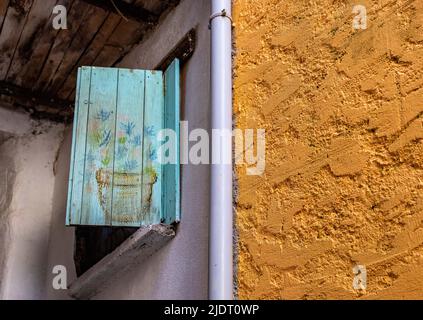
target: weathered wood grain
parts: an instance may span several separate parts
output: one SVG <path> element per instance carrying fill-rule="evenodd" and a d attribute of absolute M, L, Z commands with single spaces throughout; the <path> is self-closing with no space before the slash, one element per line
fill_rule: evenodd
<path fill-rule="evenodd" d="M 162 71 L 150 71 L 127 69 L 92 67 L 84 67 L 79 69 L 73 144 L 73 157 L 70 176 L 70 183 L 67 225 L 120 226 L 133 227 L 161 223 L 171 224 L 180 220 L 180 197 L 179 134 L 180 106 L 179 61 L 175 60 L 166 71 L 165 78 Z M 176 131 L 170 142 L 174 144 L 171 163 L 165 165 L 158 154 L 161 144 L 157 136 L 163 128 Z"/>
<path fill-rule="evenodd" d="M 114 66 L 118 60 L 122 58 L 130 49 L 134 44 L 138 43 L 141 39 L 146 30 L 145 27 L 140 27 L 140 25 L 132 21 L 124 21 L 122 18 L 121 21 L 107 41 L 104 46 L 100 53 L 96 58 L 93 63 L 94 66 Z"/>
<path fill-rule="evenodd" d="M 34 95 L 45 94 L 52 102 L 74 100 L 77 68 L 82 65 L 105 66 L 114 66 L 131 50 L 154 25 L 163 12 L 177 4 L 179 0 L 151 1 L 121 0 L 138 9 L 133 12 L 149 12 L 154 19 L 140 22 L 127 21 L 122 17 L 107 2 L 107 12 L 101 9 L 104 4 L 99 1 L 93 6 L 82 0 L 1 0 L 0 5 L 0 49 L 2 53 L 0 57 L 0 80 L 7 81 L 7 85 L 15 86 L 33 91 Z M 72 108 L 67 107 L 63 108 L 58 104 L 56 110 L 51 105 L 28 105 L 28 98 L 24 104 L 21 97 L 13 97 L 16 101 L 13 105 L 22 106 L 37 116 L 59 119 L 66 119 L 72 112 Z M 57 30 L 52 27 L 52 21 L 55 16 L 52 12 L 54 5 L 64 5 L 67 9 L 67 30 Z"/>
<path fill-rule="evenodd" d="M 116 227 L 108 226 L 102 227 L 82 226 L 77 226 L 75 229 L 75 241 L 74 258 L 76 273 L 78 277 L 87 271 L 107 255 L 113 252 L 117 248 L 133 234 L 137 231 L 137 228 L 127 227 Z"/>
<path fill-rule="evenodd" d="M 2 28 L 5 16 L 6 15 L 9 3 L 9 0 L 4 0 L 0 2 L 0 34 L 2 29 Z"/>
<path fill-rule="evenodd" d="M 53 114 L 57 113 L 59 110 L 63 110 L 67 113 L 71 114 L 70 113 L 73 103 L 70 101 L 60 99 L 40 93 L 41 92 L 34 92 L 29 89 L 14 85 L 4 81 L 0 81 L 0 94 L 2 97 L 2 101 L 4 97 L 8 97 L 13 99 L 15 104 L 21 105 L 23 109 L 32 113 L 39 111 L 48 111 Z"/>
<path fill-rule="evenodd" d="M 118 69 L 114 68 L 104 68 L 92 67 L 92 71 L 90 87 L 90 104 L 88 116 L 88 126 L 86 132 L 87 138 L 86 142 L 84 179 L 82 199 L 82 219 L 81 224 L 86 225 L 111 225 L 112 197 L 114 152 L 116 120 L 116 111 L 118 80 Z"/>
<path fill-rule="evenodd" d="M 44 91 L 50 93 L 56 93 L 62 87 L 63 83 L 76 65 L 87 47 L 89 47 L 108 15 L 105 11 L 99 8 L 94 7 L 89 9 L 89 11 L 86 16 L 86 20 L 80 25 L 80 29 L 76 33 L 64 55 L 62 60 L 55 73 L 51 76 L 49 81 L 44 88 Z"/>
<path fill-rule="evenodd" d="M 13 83 L 17 75 L 20 71 L 22 67 L 28 63 L 32 52 L 32 48 L 41 38 L 46 27 L 50 21 L 50 16 L 51 18 L 53 8 L 56 4 L 57 0 L 35 0 L 28 15 L 28 20 L 24 27 L 17 46 L 9 69 L 6 76 L 6 80 Z M 51 24 L 49 24 L 50 28 Z"/>
<path fill-rule="evenodd" d="M 156 136 L 163 127 L 164 93 L 163 76 L 163 72 L 159 71 L 146 71 L 144 128 L 143 163 L 143 223 L 147 225 L 150 224 L 160 223 L 161 215 L 162 167 L 159 162 L 157 151 L 159 147 L 159 143 Z M 146 193 L 151 196 L 149 198 L 145 197 Z"/>
<path fill-rule="evenodd" d="M 26 54 L 30 56 L 29 60 L 26 64 L 22 65 L 20 71 L 14 73 L 17 73 L 12 81 L 18 85 L 25 86 L 32 89 L 34 84 L 38 79 L 44 66 L 47 61 L 47 58 L 54 43 L 56 35 L 60 32 L 52 27 L 53 15 L 50 15 L 49 20 L 43 28 L 41 37 L 36 41 L 32 45 L 29 49 L 31 51 Z M 70 0 L 59 0 L 56 5 L 64 5 L 68 10 L 68 14 L 71 13 L 74 2 Z M 70 25 L 69 21 L 68 25 Z"/>
<path fill-rule="evenodd" d="M 71 164 L 70 178 L 72 186 L 68 191 L 68 198 L 70 202 L 70 207 L 68 207 L 67 217 L 66 221 L 67 225 L 81 224 L 82 220 L 82 203 L 85 167 L 86 158 L 87 124 L 89 109 L 91 105 L 90 100 L 90 88 L 92 68 L 90 67 L 83 67 L 78 70 L 80 76 L 78 86 L 79 84 L 78 96 L 76 100 L 74 127 L 73 144 L 73 164 Z M 83 86 L 80 84 L 89 84 Z"/>
<path fill-rule="evenodd" d="M 69 74 L 63 85 L 57 92 L 58 96 L 63 99 L 69 99 L 74 92 L 77 72 L 76 71 L 78 67 L 92 65 L 94 60 L 99 54 L 103 48 L 104 44 L 111 35 L 119 23 L 121 18 L 115 14 L 109 13 L 108 17 L 95 36 L 95 37 L 82 56 Z"/>
<path fill-rule="evenodd" d="M 140 226 L 140 221 L 142 221 L 142 201 L 144 197 L 142 195 L 142 171 L 143 167 L 142 162 L 144 130 L 144 100 L 145 78 L 145 71 L 139 70 L 119 69 L 116 127 L 115 152 L 113 171 L 114 176 L 113 185 L 112 226 Z"/>
<path fill-rule="evenodd" d="M 176 58 L 165 72 L 165 90 L 164 113 L 164 129 L 171 129 L 176 133 L 175 150 L 175 157 L 173 163 L 166 164 L 162 164 L 163 177 L 162 190 L 162 222 L 168 224 L 180 221 L 180 158 L 179 160 L 180 148 L 179 134 L 180 128 L 180 64 Z"/>
<path fill-rule="evenodd" d="M 74 0 L 73 4 L 68 14 L 67 24 L 68 29 L 60 29 L 51 47 L 50 51 L 39 76 L 34 86 L 34 89 L 41 90 L 47 86 L 59 67 L 62 60 L 74 37 L 78 31 L 80 26 L 83 21 L 86 22 L 86 19 L 90 19 L 89 15 L 92 11 L 92 8 L 78 0 Z"/>
<path fill-rule="evenodd" d="M 4 80 L 8 71 L 22 31 L 26 23 L 27 17 L 33 3 L 33 0 L 26 0 L 18 1 L 10 0 L 8 8 L 4 21 L 0 36 L 0 79 Z"/>
<path fill-rule="evenodd" d="M 71 296 L 77 299 L 88 299 L 94 296 L 132 268 L 141 263 L 167 244 L 175 235 L 175 231 L 171 226 L 161 225 L 155 225 L 139 229 L 110 254 L 105 257 L 80 277 L 75 280 L 69 287 L 69 292 Z"/>
<path fill-rule="evenodd" d="M 79 120 L 79 102 L 80 100 L 78 95 L 75 100 L 74 120 L 73 124 L 72 133 L 73 139 L 72 139 L 70 164 L 68 184 L 67 204 L 66 215 L 66 226 L 72 223 L 76 223 L 72 219 L 79 221 L 77 215 L 74 210 L 71 210 L 72 196 L 73 192 L 73 186 L 75 171 L 74 173 L 75 164 L 75 160 L 76 146 L 78 133 L 77 129 Z M 81 93 L 80 87 L 81 79 L 81 73 L 82 69 L 78 69 L 78 77 L 77 84 L 78 92 Z"/>

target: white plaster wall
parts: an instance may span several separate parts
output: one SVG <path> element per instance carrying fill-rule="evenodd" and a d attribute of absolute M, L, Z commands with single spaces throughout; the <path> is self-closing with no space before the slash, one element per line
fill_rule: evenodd
<path fill-rule="evenodd" d="M 209 166 L 183 165 L 182 170 L 182 220 L 178 228 L 176 237 L 167 245 L 145 262 L 110 284 L 108 288 L 97 295 L 95 299 L 207 299 L 208 258 L 209 173 Z M 196 128 L 209 129 L 209 97 L 210 42 L 208 26 L 208 20 L 210 13 L 209 0 L 182 0 L 178 7 L 167 15 L 153 32 L 120 63 L 120 67 L 131 68 L 152 69 L 160 62 L 191 28 L 197 28 L 197 47 L 193 56 L 183 68 L 182 105 L 182 120 L 187 120 L 191 129 Z M 54 189 L 54 204 L 49 251 L 49 269 L 58 264 L 67 266 L 69 283 L 75 276 L 73 261 L 73 228 L 64 228 L 71 136 L 71 132 L 68 128 L 57 162 L 57 177 Z M 46 277 L 47 299 L 67 299 L 66 291 L 51 290 L 51 281 L 53 276 L 50 272 Z"/>
<path fill-rule="evenodd" d="M 66 267 L 68 284 L 72 282 L 76 277 L 75 265 L 73 260 L 74 242 L 74 238 L 75 228 L 65 226 L 69 171 L 71 153 L 72 133 L 72 126 L 65 129 L 63 142 L 59 150 L 55 168 L 56 176 L 53 193 L 54 200 L 52 210 L 53 214 L 50 229 L 49 255 L 47 268 L 49 271 L 46 278 L 46 299 L 61 299 L 66 300 L 70 298 L 66 290 L 55 290 L 52 285 L 53 279 L 56 275 L 51 272 L 55 265 L 62 265 Z"/>
<path fill-rule="evenodd" d="M 12 197 L 12 192 L 14 184 L 15 176 L 14 163 L 12 158 L 6 152 L 7 148 L 5 148 L 3 144 L 8 133 L 0 132 L 1 137 L 0 146 L 0 298 L 1 296 L 1 291 L 4 282 L 3 273 L 7 254 L 9 234 L 8 224 L 9 208 Z"/>
<path fill-rule="evenodd" d="M 8 140 L 0 146 L 2 166 L 12 168 L 15 173 L 15 181 L 8 191 L 11 195 L 11 200 L 8 208 L 1 213 L 3 218 L 0 237 L 4 244 L 2 248 L 4 261 L 2 268 L 0 294 L 2 299 L 44 299 L 45 279 L 47 271 L 48 244 L 50 224 L 52 213 L 54 179 L 53 168 L 58 148 L 62 139 L 63 125 L 46 122 L 35 122 L 29 119 L 27 115 L 16 113 L 0 108 L 0 131 L 13 134 L 14 138 Z"/>

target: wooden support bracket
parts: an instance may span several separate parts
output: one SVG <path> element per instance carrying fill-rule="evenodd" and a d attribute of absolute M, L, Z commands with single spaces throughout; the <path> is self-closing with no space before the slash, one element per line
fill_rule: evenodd
<path fill-rule="evenodd" d="M 152 255 L 161 248 L 175 236 L 175 229 L 171 226 L 159 224 L 139 229 L 110 254 L 105 257 L 73 282 L 69 287 L 69 292 L 72 297 L 78 299 L 89 299 L 97 294 L 114 280 L 118 278 L 124 273 L 129 271 L 133 266 L 142 262 Z"/>

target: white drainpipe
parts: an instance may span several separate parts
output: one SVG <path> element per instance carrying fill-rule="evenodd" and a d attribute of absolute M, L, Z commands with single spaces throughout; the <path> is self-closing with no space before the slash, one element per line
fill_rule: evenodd
<path fill-rule="evenodd" d="M 227 163 L 211 164 L 211 201 L 209 247 L 209 299 L 216 300 L 229 300 L 233 298 L 233 224 L 232 201 L 232 162 Z M 218 129 L 228 132 L 232 132 L 232 43 L 231 0 L 211 0 L 212 13 L 211 20 L 211 105 L 212 129 Z M 219 147 L 221 154 L 232 155 L 232 149 L 231 136 L 226 136 L 226 142 Z M 216 150 L 212 149 L 214 155 Z"/>

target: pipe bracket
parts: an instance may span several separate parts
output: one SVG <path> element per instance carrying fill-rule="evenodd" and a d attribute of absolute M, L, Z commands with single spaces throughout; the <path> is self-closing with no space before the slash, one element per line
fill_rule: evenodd
<path fill-rule="evenodd" d="M 209 26 L 208 24 L 209 30 L 211 30 L 211 26 L 212 20 L 218 17 L 225 17 L 229 19 L 231 23 L 232 28 L 233 26 L 233 20 L 231 16 L 227 14 L 226 10 L 224 9 L 221 10 L 223 11 L 215 13 L 210 16 L 209 21 Z"/>

